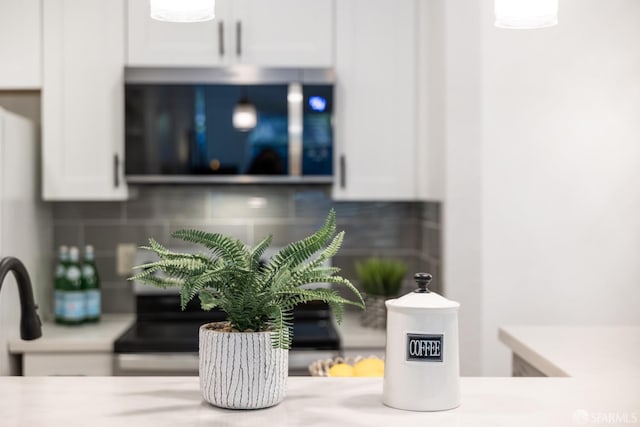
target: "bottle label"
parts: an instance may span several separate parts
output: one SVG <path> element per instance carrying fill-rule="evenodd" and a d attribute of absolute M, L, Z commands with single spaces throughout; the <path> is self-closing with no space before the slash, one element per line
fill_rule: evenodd
<path fill-rule="evenodd" d="M 409 361 L 436 362 L 443 362 L 443 335 L 426 334 L 407 334 L 407 339 L 406 360 Z"/>
<path fill-rule="evenodd" d="M 54 302 L 54 308 L 55 316 L 56 318 L 60 318 L 64 316 L 64 293 L 61 291 L 55 291 L 54 294 L 55 297 Z"/>
<path fill-rule="evenodd" d="M 84 320 L 86 316 L 86 302 L 84 292 L 64 292 L 64 316 L 65 320 L 75 321 Z"/>
<path fill-rule="evenodd" d="M 85 292 L 86 300 L 86 314 L 88 318 L 96 318 L 100 316 L 101 308 L 101 298 L 100 291 L 96 290 L 89 290 Z"/>

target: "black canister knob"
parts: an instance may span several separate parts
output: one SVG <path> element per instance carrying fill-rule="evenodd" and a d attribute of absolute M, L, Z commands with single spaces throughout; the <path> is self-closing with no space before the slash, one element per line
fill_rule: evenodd
<path fill-rule="evenodd" d="M 418 285 L 418 289 L 414 291 L 417 293 L 429 293 L 428 285 L 429 285 L 432 279 L 432 275 L 428 273 L 417 273 L 414 275 L 414 279 Z"/>

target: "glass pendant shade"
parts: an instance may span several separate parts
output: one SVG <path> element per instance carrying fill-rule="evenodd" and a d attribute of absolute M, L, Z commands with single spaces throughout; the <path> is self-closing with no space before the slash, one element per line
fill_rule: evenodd
<path fill-rule="evenodd" d="M 500 28 L 515 29 L 530 29 L 543 28 L 553 26 L 558 23 L 558 0 L 495 0 L 495 26 Z"/>
<path fill-rule="evenodd" d="M 243 132 L 247 132 L 255 128 L 257 124 L 257 114 L 255 106 L 246 98 L 242 98 L 235 106 L 232 119 L 234 128 L 238 130 Z"/>
<path fill-rule="evenodd" d="M 151 18 L 161 21 L 170 22 L 180 22 L 184 23 L 208 21 L 214 19 L 215 15 L 215 0 L 150 0 L 150 10 Z"/>

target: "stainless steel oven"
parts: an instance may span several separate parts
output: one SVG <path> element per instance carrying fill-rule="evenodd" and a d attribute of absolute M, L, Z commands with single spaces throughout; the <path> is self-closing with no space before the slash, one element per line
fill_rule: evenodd
<path fill-rule="evenodd" d="M 226 315 L 220 311 L 206 312 L 200 309 L 197 299 L 190 302 L 184 311 L 180 310 L 180 299 L 176 290 L 163 290 L 134 282 L 137 315 L 135 323 L 116 340 L 114 345 L 115 361 L 115 375 L 198 375 L 198 332 L 200 325 L 208 322 L 225 320 Z M 332 314 L 327 304 L 315 302 L 298 307 L 294 312 L 292 348 L 289 353 L 289 375 L 308 375 L 308 365 L 313 361 L 320 359 L 331 358 L 341 354 L 341 340 L 336 328 Z M 149 261 L 149 252 L 140 252 L 137 257 L 138 265 Z"/>

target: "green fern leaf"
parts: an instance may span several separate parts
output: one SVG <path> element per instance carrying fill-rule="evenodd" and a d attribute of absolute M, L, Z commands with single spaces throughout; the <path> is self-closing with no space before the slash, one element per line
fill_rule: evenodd
<path fill-rule="evenodd" d="M 306 238 L 300 241 L 292 243 L 281 250 L 273 257 L 272 261 L 269 265 L 268 270 L 272 273 L 286 265 L 292 268 L 298 265 L 311 257 L 323 248 L 334 233 L 336 228 L 335 213 L 332 208 L 323 226 L 317 232 Z"/>
<path fill-rule="evenodd" d="M 217 296 L 212 292 L 208 290 L 201 290 L 198 295 L 201 303 L 201 308 L 206 311 L 223 306 L 224 302 Z"/>
<path fill-rule="evenodd" d="M 251 249 L 240 241 L 221 235 L 195 230 L 180 230 L 172 235 L 177 238 L 204 246 L 209 252 L 205 254 L 190 254 L 173 252 L 153 239 L 149 239 L 149 246 L 144 248 L 157 255 L 158 260 L 138 267 L 142 269 L 130 278 L 161 287 L 175 286 L 180 289 L 182 309 L 197 295 L 204 310 L 219 308 L 226 312 L 233 327 L 240 330 L 270 331 L 273 347 L 286 349 L 290 348 L 294 306 L 314 300 L 324 301 L 330 305 L 338 320 L 342 317 L 345 303 L 363 307 L 364 303 L 356 288 L 345 278 L 338 276 L 339 268 L 324 266 L 325 262 L 337 253 L 344 238 L 343 231 L 334 236 L 336 229 L 335 213 L 332 209 L 321 228 L 306 239 L 292 243 L 276 254 L 265 268 L 260 267 L 260 259 L 271 242 L 270 235 Z M 315 283 L 329 283 L 345 286 L 357 294 L 358 300 L 351 301 L 338 295 L 333 289 L 307 289 L 300 286 Z M 157 276 L 158 271 L 165 274 L 161 277 Z"/>
<path fill-rule="evenodd" d="M 270 235 L 265 238 L 257 245 L 253 249 L 250 254 L 251 267 L 254 271 L 259 269 L 260 261 L 261 256 L 262 256 L 267 248 L 268 248 L 272 241 L 272 236 Z"/>
<path fill-rule="evenodd" d="M 246 247 L 243 243 L 220 234 L 213 234 L 202 231 L 189 229 L 187 230 L 179 230 L 173 233 L 172 236 L 183 240 L 189 242 L 200 244 L 208 248 L 216 255 L 222 257 L 224 261 L 232 265 L 243 268 L 248 268 L 245 255 L 246 251 Z"/>

